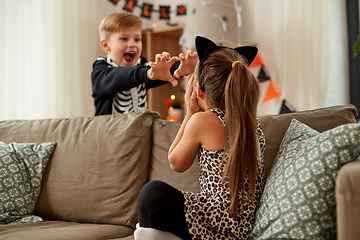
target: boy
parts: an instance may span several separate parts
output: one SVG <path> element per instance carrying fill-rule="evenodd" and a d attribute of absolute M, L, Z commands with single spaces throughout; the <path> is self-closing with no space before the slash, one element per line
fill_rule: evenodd
<path fill-rule="evenodd" d="M 94 101 L 96 109 L 95 115 L 120 114 L 137 111 L 147 108 L 147 99 L 146 95 L 147 89 L 159 86 L 169 82 L 177 86 L 177 81 L 172 77 L 172 73 L 177 78 L 182 74 L 187 75 L 193 71 L 197 62 L 197 54 L 191 51 L 185 56 L 182 54 L 178 57 L 171 58 L 169 53 L 164 52 L 156 55 L 155 63 L 150 63 L 146 65 L 146 59 L 141 57 L 142 47 L 141 37 L 142 35 L 142 23 L 139 17 L 131 13 L 124 12 L 107 15 L 102 21 L 99 28 L 101 46 L 107 54 L 106 58 L 99 58 L 94 62 L 91 76 Z"/>

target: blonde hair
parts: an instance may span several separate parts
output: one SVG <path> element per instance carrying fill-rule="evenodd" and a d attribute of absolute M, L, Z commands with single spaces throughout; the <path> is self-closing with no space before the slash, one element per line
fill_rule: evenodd
<path fill-rule="evenodd" d="M 230 48 L 222 48 L 210 54 L 203 62 L 201 67 L 201 71 L 197 74 L 199 83 L 205 91 L 211 104 L 215 107 L 225 111 L 226 124 L 225 125 L 227 137 L 226 149 L 228 150 L 228 160 L 223 171 L 222 180 L 224 186 L 224 179 L 228 180 L 229 184 L 231 206 L 230 211 L 236 219 L 237 215 L 240 196 L 244 203 L 245 195 L 245 191 L 249 191 L 251 198 L 254 199 L 255 195 L 255 187 L 257 178 L 258 164 L 257 113 L 257 106 L 260 95 L 259 81 L 250 71 L 247 66 L 247 59 Z M 241 63 L 234 64 L 233 69 L 231 64 L 235 61 L 240 61 Z M 246 182 L 247 176 L 249 180 L 249 186 Z"/>
<path fill-rule="evenodd" d="M 110 35 L 114 32 L 118 32 L 121 31 L 121 28 L 126 27 L 131 27 L 135 26 L 140 28 L 141 31 L 142 27 L 142 23 L 141 19 L 137 16 L 131 13 L 127 12 L 123 12 L 119 13 L 114 13 L 107 16 L 101 21 L 99 28 L 100 40 L 107 39 L 109 39 Z"/>

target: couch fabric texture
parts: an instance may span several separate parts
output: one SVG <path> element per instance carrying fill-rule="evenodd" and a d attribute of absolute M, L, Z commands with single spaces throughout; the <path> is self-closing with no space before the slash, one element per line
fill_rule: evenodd
<path fill-rule="evenodd" d="M 184 173 L 176 173 L 170 168 L 167 158 L 167 151 L 180 126 L 179 122 L 169 122 L 159 119 L 159 113 L 144 111 L 124 115 L 52 119 L 0 121 L 0 141 L 8 144 L 12 142 L 23 143 L 33 143 L 56 142 L 56 147 L 43 176 L 41 190 L 33 214 L 44 219 L 44 222 L 4 225 L 0 225 L 0 239 L 111 239 L 130 239 L 137 222 L 137 195 L 141 188 L 147 181 L 157 179 L 162 180 L 182 190 L 199 192 L 198 174 L 200 170 L 196 160 L 193 166 Z M 259 116 L 266 140 L 265 159 L 265 174 L 269 174 L 281 142 L 291 122 L 294 118 L 320 133 L 346 123 L 354 123 L 357 112 L 353 105 L 324 108 L 281 115 Z M 360 206 L 359 191 L 352 186 L 341 184 L 339 179 L 336 184 L 336 199 L 342 202 L 341 206 L 336 205 L 338 219 L 336 220 L 339 236 L 345 233 L 352 234 L 360 233 L 357 229 L 347 222 L 347 212 L 355 223 L 360 221 L 360 214 L 353 216 L 347 206 Z M 339 177 L 343 183 L 355 181 L 360 182 L 356 175 L 360 175 L 359 162 L 355 161 L 340 168 Z M 354 169 L 358 169 L 355 173 L 350 173 Z M 350 164 L 356 165 L 348 169 Z M 349 194 L 357 197 L 351 198 Z"/>
<path fill-rule="evenodd" d="M 294 119 L 293 119 L 283 139 L 268 178 L 256 217 L 255 227 L 252 232 L 252 237 L 256 239 L 267 239 L 271 238 L 284 239 L 336 239 L 336 216 L 335 183 L 337 173 L 342 166 L 359 156 L 360 148 L 360 124 L 345 124 L 321 133 Z"/>
<path fill-rule="evenodd" d="M 46 167 L 56 146 L 56 143 L 52 142 L 38 144 L 32 143 L 13 143 L 7 144 L 3 142 L 0 142 L 0 179 L 1 177 L 0 186 L 0 224 L 11 224 L 31 222 L 39 222 L 43 220 L 41 217 L 33 215 L 34 209 L 40 193 L 43 174 L 44 174 Z"/>

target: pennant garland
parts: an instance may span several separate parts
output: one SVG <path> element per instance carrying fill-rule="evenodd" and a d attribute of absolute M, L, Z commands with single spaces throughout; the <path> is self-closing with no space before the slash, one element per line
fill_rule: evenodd
<path fill-rule="evenodd" d="M 260 83 L 268 83 L 268 85 L 264 96 L 261 102 L 263 104 L 273 99 L 277 98 L 281 96 L 281 92 L 270 77 L 258 52 L 258 53 L 253 61 L 250 65 L 249 68 L 255 76 L 259 79 Z M 294 107 L 288 102 L 284 99 L 283 100 L 282 105 L 279 114 L 289 113 L 294 112 L 296 111 Z"/>
<path fill-rule="evenodd" d="M 150 19 L 151 17 L 151 12 L 153 8 L 153 5 L 151 4 L 143 4 L 141 17 L 147 18 Z"/>
<path fill-rule="evenodd" d="M 115 5 L 116 5 L 119 0 L 109 0 Z"/>
<path fill-rule="evenodd" d="M 258 78 L 261 83 L 269 81 L 267 89 L 264 97 L 262 101 L 262 103 L 264 103 L 268 101 L 281 96 L 281 92 L 280 91 L 275 84 L 271 79 L 266 69 L 260 56 L 259 51 L 251 64 L 249 66 L 250 69 L 253 73 Z"/>
<path fill-rule="evenodd" d="M 282 103 L 281 109 L 280 110 L 280 114 L 284 114 L 289 113 L 296 112 L 295 108 L 288 102 L 284 99 Z"/>
<path fill-rule="evenodd" d="M 126 11 L 131 12 L 133 12 L 135 6 L 137 6 L 137 1 L 135 0 L 126 0 L 126 3 L 123 9 Z"/>
<path fill-rule="evenodd" d="M 169 15 L 170 13 L 170 6 L 160 6 L 160 19 L 170 19 Z"/>
<path fill-rule="evenodd" d="M 249 65 L 249 68 L 253 68 L 257 67 L 262 66 L 264 65 L 261 58 L 259 54 L 259 52 L 258 52 L 252 63 Z"/>
<path fill-rule="evenodd" d="M 185 5 L 180 5 L 178 6 L 177 7 L 177 15 L 186 15 L 186 9 L 187 9 Z"/>
<path fill-rule="evenodd" d="M 270 78 L 269 82 L 264 98 L 263 97 L 262 103 L 264 103 L 270 100 L 281 96 L 281 93 L 277 87 L 271 79 Z"/>
<path fill-rule="evenodd" d="M 264 82 L 265 81 L 270 80 L 270 78 L 264 66 L 262 66 L 259 73 L 258 78 L 260 81 L 260 82 Z"/>
<path fill-rule="evenodd" d="M 170 14 L 172 11 L 170 10 L 170 6 L 166 5 L 161 5 L 158 10 L 153 8 L 153 4 L 143 3 L 140 7 L 137 0 L 125 0 L 125 3 L 123 9 L 124 10 L 132 13 L 133 12 L 135 7 L 141 8 L 142 10 L 141 17 L 145 18 L 150 19 L 153 12 L 157 12 L 161 14 L 159 18 L 165 20 L 169 20 L 170 18 Z M 187 9 L 186 5 L 179 5 L 176 10 L 176 14 L 179 16 L 186 15 L 187 11 Z M 121 0 L 108 0 L 111 2 L 115 5 Z"/>

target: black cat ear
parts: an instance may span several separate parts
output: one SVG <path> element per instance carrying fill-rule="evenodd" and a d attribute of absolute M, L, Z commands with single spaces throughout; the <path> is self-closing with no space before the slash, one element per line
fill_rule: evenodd
<path fill-rule="evenodd" d="M 223 48 L 223 46 L 219 46 L 215 43 L 209 39 L 201 36 L 196 36 L 195 41 L 196 50 L 199 58 L 200 63 L 211 53 L 218 49 Z M 258 52 L 257 48 L 253 46 L 242 46 L 232 49 L 244 56 L 247 60 L 249 65 L 250 65 L 256 56 Z"/>
<path fill-rule="evenodd" d="M 245 57 L 247 59 L 249 66 L 255 58 L 258 52 L 258 51 L 257 47 L 251 46 L 241 46 L 233 49 Z"/>
<path fill-rule="evenodd" d="M 225 48 L 226 47 L 215 45 L 217 44 L 212 41 L 204 37 L 200 36 L 196 36 L 195 41 L 195 45 L 199 60 L 199 67 L 198 71 L 200 75 L 203 66 L 202 62 L 206 59 L 209 54 L 221 48 Z M 258 51 L 259 50 L 255 47 L 251 46 L 243 46 L 232 49 L 234 50 L 245 57 L 247 60 L 249 65 L 250 65 L 256 56 Z M 199 77 L 199 82 L 201 90 L 205 91 L 204 85 L 203 84 L 200 78 Z"/>
<path fill-rule="evenodd" d="M 196 50 L 199 58 L 200 63 L 201 62 L 212 52 L 220 48 L 219 46 L 218 46 L 212 41 L 211 40 L 201 36 L 196 36 L 195 41 Z"/>

